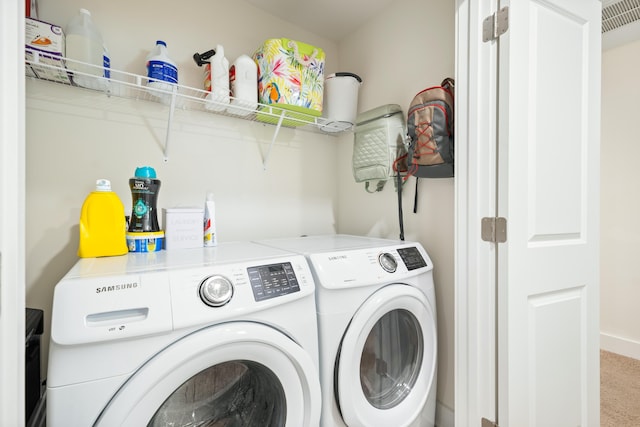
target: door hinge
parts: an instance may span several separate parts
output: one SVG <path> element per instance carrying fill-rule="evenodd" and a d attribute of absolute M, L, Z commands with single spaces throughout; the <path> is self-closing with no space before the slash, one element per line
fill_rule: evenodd
<path fill-rule="evenodd" d="M 486 217 L 482 218 L 481 225 L 481 237 L 483 241 L 498 243 L 502 243 L 506 242 L 507 238 L 507 223 L 506 218 L 500 217 Z"/>
<path fill-rule="evenodd" d="M 489 420 L 485 418 L 482 418 L 481 423 L 481 427 L 499 427 L 497 423 Z"/>
<path fill-rule="evenodd" d="M 484 19 L 482 27 L 483 31 L 483 42 L 491 41 L 496 39 L 507 31 L 509 26 L 509 15 L 508 13 L 509 9 L 507 5 L 493 14 Z"/>

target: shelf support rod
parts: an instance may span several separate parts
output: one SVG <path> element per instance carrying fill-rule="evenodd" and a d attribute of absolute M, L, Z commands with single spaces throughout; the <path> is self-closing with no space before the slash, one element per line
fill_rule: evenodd
<path fill-rule="evenodd" d="M 283 120 L 286 113 L 286 110 L 283 109 L 280 115 L 272 140 L 270 144 L 263 160 L 263 170 L 267 171 L 267 165 L 271 150 L 274 143 L 277 138 L 279 131 L 280 131 Z"/>
<path fill-rule="evenodd" d="M 164 156 L 164 163 L 168 162 L 169 156 L 169 151 L 170 137 L 175 107 L 176 95 L 177 90 L 177 86 L 173 86 L 172 89 L 170 104 L 169 110 L 169 114 L 166 133 L 165 139 Z"/>

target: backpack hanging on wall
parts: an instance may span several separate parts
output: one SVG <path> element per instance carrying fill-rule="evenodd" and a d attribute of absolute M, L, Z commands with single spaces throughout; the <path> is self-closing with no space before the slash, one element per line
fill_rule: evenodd
<path fill-rule="evenodd" d="M 407 163 L 409 168 L 407 175 L 411 175 L 421 178 L 445 178 L 454 176 L 454 79 L 447 78 L 438 86 L 427 88 L 415 95 L 409 107 L 407 119 L 407 127 L 410 140 Z"/>
<path fill-rule="evenodd" d="M 407 128 L 409 140 L 408 156 L 407 160 L 408 168 L 405 180 L 410 176 L 418 178 L 445 178 L 454 177 L 454 81 L 451 77 L 442 81 L 441 85 L 427 88 L 415 95 L 409 107 L 407 119 Z M 416 178 L 416 188 L 414 204 L 414 214 L 417 210 L 418 180 Z"/>
<path fill-rule="evenodd" d="M 373 193 L 381 191 L 387 181 L 395 176 L 398 168 L 402 171 L 407 170 L 405 161 L 407 153 L 406 138 L 406 129 L 403 112 L 400 106 L 396 104 L 387 104 L 357 115 L 354 136 L 354 145 L 352 163 L 355 182 L 364 182 L 366 191 Z M 375 189 L 370 189 L 371 185 L 375 185 Z M 402 159 L 401 163 L 397 159 Z"/>

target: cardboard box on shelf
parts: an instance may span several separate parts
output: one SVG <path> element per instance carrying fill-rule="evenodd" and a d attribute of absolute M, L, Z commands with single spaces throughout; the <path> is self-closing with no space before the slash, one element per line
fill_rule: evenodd
<path fill-rule="evenodd" d="M 41 79 L 50 80 L 67 84 L 71 84 L 69 76 L 65 68 L 63 59 L 65 55 L 65 36 L 61 27 L 59 26 L 27 17 L 25 20 L 25 59 L 31 62 L 31 66 L 26 65 L 26 76 L 35 76 Z M 57 68 L 51 68 L 43 66 L 39 66 L 38 63 L 51 65 Z"/>

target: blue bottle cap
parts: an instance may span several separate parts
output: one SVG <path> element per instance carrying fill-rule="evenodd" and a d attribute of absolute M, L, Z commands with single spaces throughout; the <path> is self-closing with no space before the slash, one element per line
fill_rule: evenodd
<path fill-rule="evenodd" d="M 155 179 L 156 177 L 156 172 L 154 168 L 148 166 L 144 166 L 142 167 L 137 167 L 135 173 L 135 177 L 140 178 L 148 178 Z"/>

